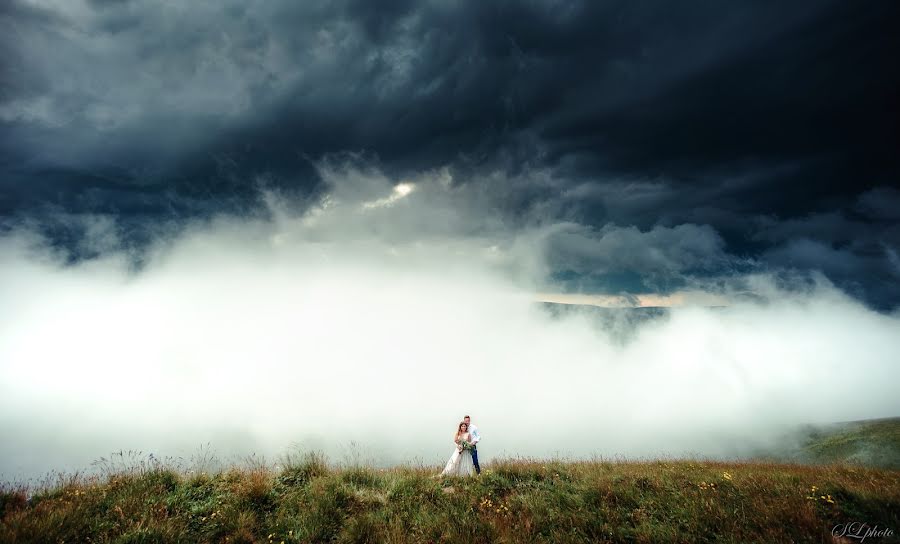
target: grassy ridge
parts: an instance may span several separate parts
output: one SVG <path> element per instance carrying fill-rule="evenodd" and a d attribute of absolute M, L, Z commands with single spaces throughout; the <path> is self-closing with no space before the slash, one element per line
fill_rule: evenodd
<path fill-rule="evenodd" d="M 317 455 L 289 459 L 279 471 L 262 466 L 206 474 L 186 474 L 158 465 L 91 478 L 72 477 L 29 498 L 24 489 L 5 488 L 0 495 L 0 542 L 112 542 L 123 543 L 180 542 L 557 542 L 830 542 L 834 524 L 861 521 L 900 531 L 900 471 L 847 465 L 813 466 L 759 462 L 660 461 L 580 462 L 512 460 L 492 462 L 479 478 L 453 479 L 435 477 L 440 467 L 401 467 L 383 470 L 356 466 L 330 467 Z M 893 538 L 866 539 L 872 542 L 898 541 Z"/>
<path fill-rule="evenodd" d="M 802 448 L 801 459 L 830 462 L 849 462 L 894 469 L 900 469 L 900 418 L 886 418 L 884 419 L 839 423 L 818 427 L 810 431 Z"/>
<path fill-rule="evenodd" d="M 808 424 L 789 429 L 780 436 L 776 445 L 752 451 L 754 458 L 793 463 L 812 464 L 829 464 L 840 463 L 900 470 L 900 417 L 840 422 L 825 424 Z"/>

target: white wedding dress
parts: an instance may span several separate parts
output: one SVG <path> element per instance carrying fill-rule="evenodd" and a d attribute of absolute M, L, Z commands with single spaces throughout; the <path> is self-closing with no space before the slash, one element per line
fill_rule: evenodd
<path fill-rule="evenodd" d="M 476 474 L 471 450 L 463 450 L 461 453 L 454 441 L 454 450 L 444 469 L 441 474 L 443 476 L 473 476 Z M 471 442 L 471 437 L 469 433 L 466 433 L 459 438 Z"/>

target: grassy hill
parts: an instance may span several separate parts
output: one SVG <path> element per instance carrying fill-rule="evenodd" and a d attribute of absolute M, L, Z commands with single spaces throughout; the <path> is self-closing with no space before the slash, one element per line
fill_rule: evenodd
<path fill-rule="evenodd" d="M 0 542 L 114 542 L 119 543 L 206 542 L 452 542 L 469 543 L 492 542 L 831 542 L 831 527 L 857 520 L 900 532 L 900 471 L 849 465 L 809 465 L 748 462 L 647 461 L 643 462 L 575 462 L 515 460 L 492 462 L 479 478 L 453 479 L 436 477 L 440 467 L 401 467 L 383 470 L 355 466 L 329 467 L 320 456 L 308 455 L 286 460 L 279 471 L 263 466 L 229 470 L 215 474 L 182 473 L 160 465 L 146 464 L 98 477 L 62 477 L 58 483 L 29 497 L 26 489 L 5 488 L 0 495 Z M 897 542 L 896 536 L 866 540 L 870 542 Z"/>
<path fill-rule="evenodd" d="M 785 447 L 748 462 L 684 460 L 618 461 L 503 460 L 490 463 L 479 478 L 455 479 L 437 477 L 441 467 L 399 467 L 384 470 L 362 466 L 331 466 L 318 454 L 285 457 L 277 467 L 259 463 L 212 473 L 189 470 L 150 458 L 102 464 L 99 476 L 63 475 L 37 489 L 0 484 L 0 542 L 113 542 L 117 543 L 194 542 L 264 543 L 275 542 L 649 542 L 853 542 L 831 538 L 833 526 L 856 521 L 893 529 L 892 537 L 867 537 L 866 542 L 900 542 L 900 418 L 801 427 L 785 438 Z"/>
<path fill-rule="evenodd" d="M 828 425 L 807 428 L 797 454 L 799 460 L 807 462 L 846 462 L 886 468 L 900 469 L 900 418 L 887 418 L 883 419 L 836 423 Z"/>
<path fill-rule="evenodd" d="M 753 457 L 757 459 L 815 465 L 839 463 L 900 470 L 900 417 L 842 422 L 818 425 L 805 425 L 792 428 L 782 433 L 775 446 L 755 451 Z"/>

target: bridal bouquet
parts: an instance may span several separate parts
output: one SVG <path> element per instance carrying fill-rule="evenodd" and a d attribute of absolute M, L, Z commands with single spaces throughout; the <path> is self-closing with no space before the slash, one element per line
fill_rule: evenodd
<path fill-rule="evenodd" d="M 463 440 L 459 443 L 461 450 L 462 451 L 469 450 L 473 449 L 473 445 L 467 441 Z"/>

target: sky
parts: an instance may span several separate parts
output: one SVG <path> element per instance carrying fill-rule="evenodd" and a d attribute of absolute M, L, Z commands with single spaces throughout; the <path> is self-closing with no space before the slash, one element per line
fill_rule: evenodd
<path fill-rule="evenodd" d="M 900 379 L 900 140 L 897 2 L 641 2 L 287 1 L 11 0 L 0 5 L 0 429 L 0 476 L 30 476 L 52 469 L 75 469 L 120 448 L 181 455 L 208 441 L 222 454 L 252 451 L 274 456 L 288 448 L 320 448 L 334 455 L 356 443 L 377 463 L 443 461 L 455 423 L 467 412 L 480 424 L 490 456 L 737 454 L 773 439 L 783 425 L 900 415 L 900 404 L 890 386 Z"/>

